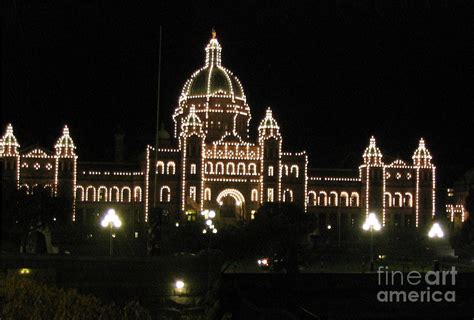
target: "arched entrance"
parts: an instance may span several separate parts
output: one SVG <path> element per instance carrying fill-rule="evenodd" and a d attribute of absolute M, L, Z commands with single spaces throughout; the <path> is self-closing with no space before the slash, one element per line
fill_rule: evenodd
<path fill-rule="evenodd" d="M 238 190 L 234 189 L 225 189 L 218 195 L 216 200 L 220 207 L 220 216 L 223 218 L 244 218 L 244 208 L 245 200 L 242 194 Z"/>

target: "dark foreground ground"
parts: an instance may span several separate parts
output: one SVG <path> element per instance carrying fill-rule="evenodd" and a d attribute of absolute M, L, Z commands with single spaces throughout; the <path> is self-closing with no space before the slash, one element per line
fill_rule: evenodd
<path fill-rule="evenodd" d="M 425 285 L 416 286 L 378 285 L 378 275 L 374 273 L 304 273 L 292 275 L 281 273 L 220 273 L 223 263 L 217 254 L 210 257 L 205 255 L 182 255 L 154 258 L 52 256 L 2 255 L 1 259 L 2 275 L 17 273 L 23 268 L 28 268 L 31 272 L 26 276 L 61 287 L 77 288 L 80 292 L 93 294 L 105 301 L 113 301 L 119 304 L 134 299 L 139 300 L 142 305 L 149 310 L 155 319 L 163 319 L 163 315 L 167 314 L 167 319 L 202 319 L 209 315 L 204 306 L 210 299 L 207 294 L 210 276 L 214 288 L 210 304 L 219 304 L 219 314 L 232 314 L 232 319 L 437 319 L 474 319 L 474 273 L 457 273 L 455 285 L 432 286 L 428 289 Z M 377 293 L 382 290 L 411 291 L 455 291 L 455 302 L 377 302 Z M 177 293 L 173 285 L 177 279 L 182 279 L 186 284 L 185 290 Z M 195 317 L 183 316 L 186 310 L 194 310 Z"/>

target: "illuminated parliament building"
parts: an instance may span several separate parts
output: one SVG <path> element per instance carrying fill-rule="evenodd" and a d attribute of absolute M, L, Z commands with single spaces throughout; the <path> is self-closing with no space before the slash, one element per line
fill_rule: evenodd
<path fill-rule="evenodd" d="M 232 223 L 239 220 L 250 220 L 261 205 L 267 202 L 291 202 L 301 207 L 309 214 L 317 215 L 321 230 L 336 225 L 359 228 L 369 212 L 374 212 L 384 226 L 420 227 L 430 221 L 435 213 L 435 165 L 423 139 L 414 150 L 412 160 L 406 162 L 402 160 L 386 163 L 374 137 L 370 138 L 368 145 L 362 153 L 361 165 L 353 170 L 330 170 L 312 169 L 306 151 L 294 152 L 287 151 L 284 138 L 281 134 L 279 121 L 270 108 L 259 122 L 257 140 L 250 139 L 251 110 L 247 102 L 242 84 L 234 74 L 223 66 L 221 58 L 222 48 L 214 32 L 206 47 L 204 65 L 192 74 L 185 83 L 172 116 L 174 127 L 170 135 L 162 128 L 159 133 L 159 147 L 156 151 L 153 145 L 144 146 L 143 155 L 134 163 L 89 163 L 81 161 L 73 140 L 74 134 L 80 134 L 80 128 L 64 128 L 52 150 L 37 147 L 21 149 L 12 125 L 8 125 L 0 146 L 4 195 L 15 189 L 30 195 L 44 189 L 52 196 L 67 199 L 70 207 L 70 219 L 81 224 L 96 223 L 97 217 L 111 207 L 116 209 L 126 221 L 137 223 L 147 222 L 154 202 L 171 216 L 191 222 L 202 209 L 216 210 L 218 223 Z"/>

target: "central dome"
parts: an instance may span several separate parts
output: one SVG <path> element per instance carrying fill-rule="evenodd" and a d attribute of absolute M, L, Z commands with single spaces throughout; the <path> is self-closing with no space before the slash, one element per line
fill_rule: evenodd
<path fill-rule="evenodd" d="M 186 82 L 181 93 L 180 102 L 189 98 L 217 97 L 222 98 L 240 99 L 245 102 L 246 98 L 241 84 L 238 78 L 230 71 L 221 65 L 221 53 L 222 49 L 216 37 L 216 33 L 212 32 L 212 37 L 205 49 L 206 55 L 205 66 L 193 73 L 191 77 Z"/>

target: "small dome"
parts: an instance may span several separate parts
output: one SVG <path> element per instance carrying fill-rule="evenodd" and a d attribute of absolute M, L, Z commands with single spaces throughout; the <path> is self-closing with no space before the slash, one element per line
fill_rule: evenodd
<path fill-rule="evenodd" d="M 369 145 L 365 150 L 363 155 L 364 161 L 365 164 L 376 165 L 381 165 L 382 163 L 382 154 L 380 150 L 376 145 L 375 137 L 371 136 Z"/>
<path fill-rule="evenodd" d="M 72 139 L 69 134 L 69 130 L 66 124 L 63 129 L 63 133 L 61 137 L 58 140 L 55 146 L 56 150 L 56 154 L 62 157 L 70 157 L 75 155 L 74 151 L 76 148 Z"/>
<path fill-rule="evenodd" d="M 273 117 L 271 108 L 267 108 L 265 117 L 261 122 L 258 128 L 259 131 L 259 135 L 280 137 L 280 135 L 279 126 L 277 122 Z"/>
<path fill-rule="evenodd" d="M 171 137 L 169 133 L 165 130 L 163 124 L 158 132 L 158 139 L 161 140 L 169 140 Z"/>
<path fill-rule="evenodd" d="M 206 53 L 205 66 L 193 73 L 193 75 L 186 82 L 184 86 L 180 97 L 180 101 L 194 97 L 206 97 L 208 98 L 212 96 L 221 97 L 228 97 L 233 99 L 241 99 L 245 101 L 246 98 L 241 84 L 238 78 L 230 71 L 221 65 L 221 53 L 222 49 L 215 35 L 214 31 L 212 37 L 205 49 Z"/>
<path fill-rule="evenodd" d="M 13 128 L 11 124 L 8 124 L 7 127 L 6 132 L 5 134 L 1 140 L 1 155 L 4 156 L 11 156 L 18 155 L 18 148 L 20 147 L 15 136 L 14 137 Z"/>
<path fill-rule="evenodd" d="M 432 157 L 430 154 L 429 150 L 426 148 L 424 139 L 422 137 L 419 142 L 419 145 L 417 149 L 416 149 L 412 158 L 415 166 L 431 166 L 431 161 Z"/>

